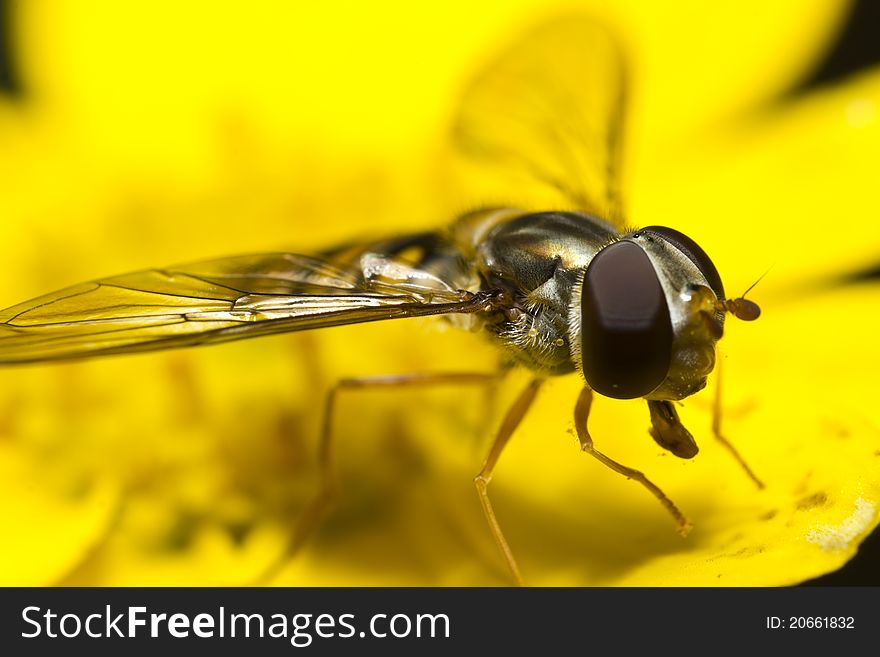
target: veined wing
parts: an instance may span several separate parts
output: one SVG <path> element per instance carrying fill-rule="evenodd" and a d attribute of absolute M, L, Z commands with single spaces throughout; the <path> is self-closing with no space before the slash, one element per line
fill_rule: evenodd
<path fill-rule="evenodd" d="M 232 257 L 161 269 L 153 269 L 98 280 L 70 287 L 0 311 L 0 364 L 45 361 L 207 344 L 276 333 L 396 318 L 452 313 L 471 313 L 486 309 L 492 302 L 492 293 L 474 293 L 456 290 L 435 275 L 399 261 L 363 250 L 350 252 L 345 259 L 276 253 Z"/>
<path fill-rule="evenodd" d="M 626 91 L 626 72 L 623 57 L 611 35 L 595 21 L 580 15 L 564 15 L 535 29 L 497 56 L 471 81 L 462 98 L 454 128 L 454 143 L 467 162 L 480 165 L 467 175 L 472 179 L 484 178 L 483 171 L 492 171 L 496 179 L 481 185 L 511 190 L 537 185 L 561 206 L 553 209 L 575 209 L 589 212 L 620 226 L 625 222 L 620 189 L 620 165 Z M 491 203 L 510 203 L 506 198 L 490 198 Z"/>

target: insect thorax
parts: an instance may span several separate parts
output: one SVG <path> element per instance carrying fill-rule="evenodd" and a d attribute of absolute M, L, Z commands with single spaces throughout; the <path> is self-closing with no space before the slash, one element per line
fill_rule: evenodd
<path fill-rule="evenodd" d="M 510 301 L 507 308 L 486 318 L 485 327 L 494 338 L 500 341 L 514 359 L 531 368 L 549 374 L 564 374 L 575 370 L 569 343 L 569 306 L 579 276 L 596 252 L 616 236 L 613 228 L 604 222 L 579 213 L 555 212 L 524 214 L 508 210 L 488 210 L 464 216 L 454 229 L 456 240 L 470 257 L 484 289 L 499 288 L 508 292 Z"/>

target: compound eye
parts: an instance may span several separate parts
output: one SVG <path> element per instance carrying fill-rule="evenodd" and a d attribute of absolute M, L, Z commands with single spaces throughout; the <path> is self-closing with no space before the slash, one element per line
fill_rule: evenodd
<path fill-rule="evenodd" d="M 714 264 L 706 253 L 696 242 L 686 235 L 674 229 L 661 226 L 650 226 L 639 231 L 640 233 L 654 235 L 662 238 L 680 251 L 693 262 L 706 279 L 711 289 L 719 300 L 725 299 L 724 288 L 719 274 Z"/>
<path fill-rule="evenodd" d="M 630 399 L 647 395 L 661 384 L 668 374 L 671 360 L 673 335 L 669 309 L 661 284 L 648 256 L 637 244 L 626 240 L 608 245 L 594 257 L 585 273 L 581 298 L 581 339 L 582 369 L 588 385 L 599 394 L 618 399 Z"/>

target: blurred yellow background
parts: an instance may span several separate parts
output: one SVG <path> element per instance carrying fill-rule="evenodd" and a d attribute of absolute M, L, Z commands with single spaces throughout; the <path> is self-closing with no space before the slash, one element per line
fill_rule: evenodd
<path fill-rule="evenodd" d="M 81 280 L 147 267 L 254 251 L 311 251 L 350 239 L 443 225 L 482 200 L 451 186 L 445 173 L 447 132 L 463 84 L 488 58 L 535 22 L 564 10 L 593 12 L 617 31 L 633 66 L 633 97 L 627 133 L 627 200 L 633 224 L 669 224 L 691 235 L 712 255 L 730 292 L 742 291 L 773 263 L 774 270 L 754 293 L 766 312 L 756 325 L 732 326 L 724 342 L 728 432 L 769 485 L 758 493 L 710 437 L 711 390 L 687 402 L 681 414 L 704 449 L 694 462 L 672 461 L 647 437 L 647 413 L 640 403 L 597 402 L 592 430 L 599 448 L 652 476 L 697 524 L 685 542 L 647 493 L 580 454 L 569 432 L 577 377 L 552 381 L 502 461 L 490 491 L 528 584 L 786 584 L 824 573 L 844 563 L 877 520 L 880 486 L 876 454 L 880 425 L 869 404 L 879 357 L 872 329 L 880 298 L 876 285 L 817 292 L 824 280 L 877 262 L 880 242 L 872 228 L 880 203 L 873 191 L 880 71 L 788 102 L 769 102 L 822 58 L 849 9 L 844 2 L 741 2 L 734 11 L 696 2 L 448 2 L 430 9 L 400 2 L 345 3 L 85 2 L 14 2 L 11 26 L 26 93 L 0 102 L 0 308 Z M 495 351 L 480 339 L 419 321 L 334 329 L 178 352 L 0 370 L 0 584 L 248 584 L 278 558 L 287 535 L 316 483 L 314 451 L 323 392 L 341 376 L 494 367 Z M 343 398 L 337 425 L 343 498 L 311 542 L 278 575 L 274 583 L 318 585 L 504 584 L 509 581 L 482 517 L 471 482 L 489 442 L 484 397 L 476 390 L 370 392 Z M 856 517 L 856 531 L 837 549 L 812 540 Z M 501 406 L 526 379 L 520 373 L 501 392 Z"/>

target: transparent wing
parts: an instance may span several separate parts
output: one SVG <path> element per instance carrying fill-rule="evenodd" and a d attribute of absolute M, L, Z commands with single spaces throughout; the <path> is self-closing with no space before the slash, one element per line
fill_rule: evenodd
<path fill-rule="evenodd" d="M 620 191 L 620 161 L 626 90 L 626 72 L 622 54 L 609 32 L 589 18 L 579 15 L 565 15 L 538 27 L 492 60 L 471 82 L 463 95 L 454 128 L 456 148 L 471 162 L 504 178 L 493 181 L 510 189 L 521 189 L 523 185 L 541 186 L 565 207 L 591 212 L 620 226 L 625 222 Z"/>
<path fill-rule="evenodd" d="M 407 264 L 366 251 L 349 250 L 344 257 L 314 257 L 285 253 L 238 256 L 175 267 L 147 270 L 77 285 L 0 311 L 0 363 L 22 363 L 207 344 L 268 334 L 395 318 L 451 313 L 470 313 L 485 309 L 492 294 L 455 291 L 439 277 Z"/>

